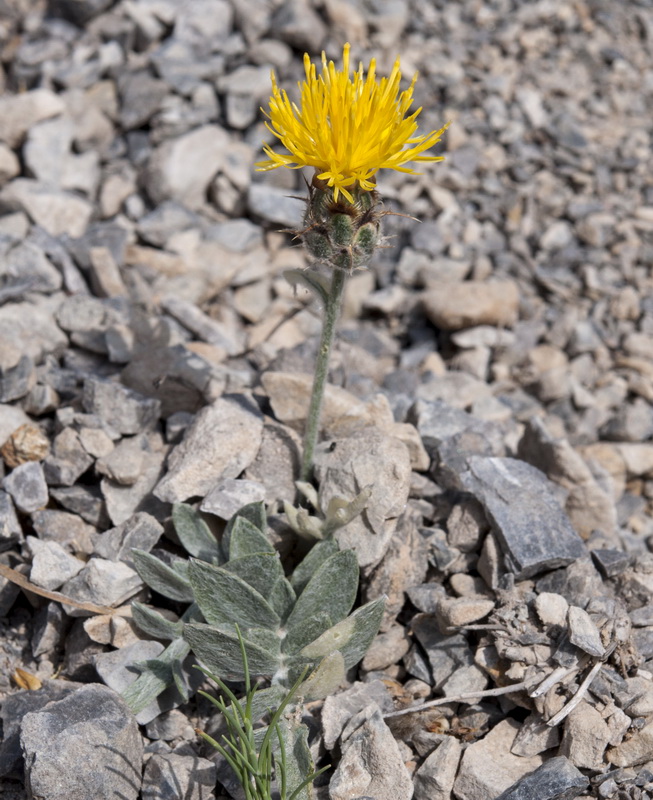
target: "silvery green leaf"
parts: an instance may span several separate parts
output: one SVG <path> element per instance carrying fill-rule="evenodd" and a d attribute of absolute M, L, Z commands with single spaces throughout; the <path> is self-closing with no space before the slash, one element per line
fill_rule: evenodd
<path fill-rule="evenodd" d="M 171 663 L 171 671 L 174 684 L 179 694 L 183 698 L 183 702 L 187 702 L 189 698 L 189 686 L 183 671 L 183 660 L 177 659 Z"/>
<path fill-rule="evenodd" d="M 277 553 L 257 552 L 246 556 L 232 558 L 223 565 L 223 569 L 236 575 L 247 583 L 264 597 L 268 599 L 277 581 L 285 576 Z"/>
<path fill-rule="evenodd" d="M 230 537 L 228 541 L 229 553 L 230 560 L 257 553 L 268 553 L 275 554 L 275 550 L 266 535 L 259 530 L 253 523 L 243 517 L 238 517 L 235 522 L 230 531 Z"/>
<path fill-rule="evenodd" d="M 320 658 L 338 650 L 342 653 L 346 670 L 358 663 L 364 656 L 377 633 L 382 619 L 385 603 L 385 596 L 368 603 L 358 609 L 352 614 L 325 632 L 313 642 L 306 646 L 300 651 L 300 655 L 309 658 Z"/>
<path fill-rule="evenodd" d="M 286 635 L 282 643 L 282 648 L 285 653 L 297 653 L 304 647 L 316 639 L 325 631 L 333 625 L 333 621 L 326 611 L 320 611 L 310 616 L 298 619 L 292 627 L 288 627 Z"/>
<path fill-rule="evenodd" d="M 267 521 L 265 511 L 264 503 L 252 503 L 243 507 L 231 518 L 226 527 L 221 540 L 221 545 L 222 551 L 228 560 L 230 553 L 230 539 L 235 525 L 238 524 L 238 520 L 245 520 L 265 535 L 267 528 Z"/>
<path fill-rule="evenodd" d="M 184 636 L 195 654 L 211 672 L 215 673 L 225 680 L 243 680 L 244 676 L 240 643 L 236 634 L 231 634 L 221 631 L 210 625 L 197 623 L 185 624 Z M 245 639 L 244 645 L 251 675 L 272 675 L 278 667 L 278 659 L 263 648 Z"/>
<path fill-rule="evenodd" d="M 182 545 L 191 555 L 206 561 L 213 562 L 220 561 L 220 549 L 219 544 L 206 523 L 201 517 L 198 511 L 187 504 L 178 503 L 173 505 L 172 516 L 175 531 Z"/>
<path fill-rule="evenodd" d="M 135 569 L 143 581 L 154 590 L 165 597 L 182 602 L 192 602 L 194 598 L 189 582 L 174 569 L 150 553 L 133 548 L 132 555 Z"/>
<path fill-rule="evenodd" d="M 132 614 L 134 621 L 142 631 L 156 639 L 173 640 L 181 637 L 183 628 L 183 621 L 178 621 L 174 622 L 166 618 L 155 610 L 135 601 L 132 604 Z"/>
<path fill-rule="evenodd" d="M 298 285 L 302 285 L 320 299 L 325 306 L 328 301 L 328 295 L 329 289 L 326 288 L 327 283 L 319 273 L 306 270 L 295 269 L 283 270 L 283 275 L 291 286 L 295 287 Z"/>
<path fill-rule="evenodd" d="M 189 561 L 186 559 L 175 558 L 170 565 L 175 572 L 182 577 L 185 581 L 189 581 L 188 575 Z"/>
<path fill-rule="evenodd" d="M 323 658 L 300 686 L 297 693 L 305 702 L 309 702 L 327 697 L 335 692 L 345 682 L 346 674 L 344 658 L 340 651 L 335 651 Z"/>
<path fill-rule="evenodd" d="M 317 543 L 309 552 L 295 569 L 291 577 L 291 584 L 296 593 L 300 594 L 316 570 L 331 556 L 340 551 L 336 540 L 325 540 Z"/>
<path fill-rule="evenodd" d="M 283 576 L 276 581 L 268 598 L 267 599 L 271 606 L 279 616 L 282 622 L 284 622 L 292 610 L 296 601 L 296 595 L 289 581 Z"/>
<path fill-rule="evenodd" d="M 263 596 L 243 580 L 226 569 L 193 559 L 190 563 L 189 576 L 196 601 L 207 622 L 214 624 L 228 623 L 237 624 L 244 628 L 263 627 L 275 629 L 279 626 L 280 618 Z"/>
<path fill-rule="evenodd" d="M 175 661 L 183 661 L 190 651 L 190 647 L 184 639 L 180 638 L 174 641 L 155 659 L 150 660 L 143 666 L 143 670 L 139 677 L 121 694 L 134 714 L 138 714 L 152 702 L 167 688 L 173 684 L 174 680 L 171 665 Z"/>
<path fill-rule="evenodd" d="M 322 611 L 326 612 L 335 623 L 347 615 L 354 603 L 358 589 L 359 569 L 355 553 L 351 549 L 334 553 L 322 563 L 314 573 L 302 591 L 286 623 L 288 630 L 303 620 L 311 617 Z"/>
<path fill-rule="evenodd" d="M 331 500 L 326 511 L 325 520 L 323 527 L 323 537 L 327 537 L 340 528 L 345 526 L 361 513 L 365 509 L 372 494 L 373 486 L 371 485 L 364 488 L 353 500 L 349 501 L 336 497 Z"/>

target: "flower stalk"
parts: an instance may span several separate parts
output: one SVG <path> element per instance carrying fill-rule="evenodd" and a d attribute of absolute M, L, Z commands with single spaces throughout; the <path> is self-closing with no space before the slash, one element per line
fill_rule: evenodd
<path fill-rule="evenodd" d="M 330 290 L 327 295 L 324 311 L 324 319 L 319 350 L 317 356 L 311 397 L 307 419 L 300 479 L 309 483 L 312 477 L 314 455 L 320 428 L 320 420 L 332 346 L 334 341 L 337 321 L 339 316 L 346 279 L 346 272 L 341 269 L 334 269 Z"/>

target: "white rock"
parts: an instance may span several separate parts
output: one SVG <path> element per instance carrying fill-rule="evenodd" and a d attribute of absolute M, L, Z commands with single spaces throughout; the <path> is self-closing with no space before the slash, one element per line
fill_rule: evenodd
<path fill-rule="evenodd" d="M 41 121 L 60 114 L 64 109 L 64 103 L 60 97 L 48 89 L 36 89 L 31 91 L 11 96 L 0 98 L 0 140 L 5 142 L 11 147 L 17 147 L 29 129 L 34 125 Z"/>

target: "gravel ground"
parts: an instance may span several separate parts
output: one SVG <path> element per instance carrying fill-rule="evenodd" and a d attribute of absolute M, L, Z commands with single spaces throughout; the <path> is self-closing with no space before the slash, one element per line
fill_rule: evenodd
<path fill-rule="evenodd" d="M 342 546 L 355 548 L 361 568 L 361 601 L 388 596 L 381 632 L 346 688 L 311 708 L 313 755 L 333 765 L 316 790 L 326 800 L 653 798 L 653 176 L 651 165 L 653 86 L 653 6 L 649 0 L 449 1 L 411 0 L 0 0 L 0 654 L 1 719 L 0 796 L 17 800 L 242 798 L 223 765 L 197 741 L 193 726 L 213 722 L 206 703 L 173 703 L 136 722 L 117 693 L 134 675 L 124 668 L 161 651 L 130 621 L 130 601 L 152 599 L 130 561 L 132 545 L 168 558 L 179 549 L 169 522 L 172 502 L 198 505 L 216 533 L 243 503 L 265 500 L 279 548 L 293 544 L 278 502 L 292 499 L 320 317 L 307 292 L 293 292 L 282 272 L 307 266 L 305 254 L 283 230 L 301 225 L 305 177 L 297 171 L 254 172 L 267 133 L 260 110 L 270 95 L 270 67 L 291 94 L 302 75 L 303 52 L 337 59 L 349 40 L 354 60 L 376 58 L 382 75 L 400 54 L 404 75 L 421 74 L 415 90 L 424 132 L 452 122 L 442 143 L 446 160 L 415 175 L 379 174 L 387 242 L 369 267 L 351 277 L 333 361 L 317 470 L 321 503 L 374 486 L 367 512 L 337 535 Z M 79 603 L 122 609 L 111 617 L 66 604 L 42 592 L 58 592 Z M 443 702 L 400 715 L 396 712 L 437 700 Z"/>

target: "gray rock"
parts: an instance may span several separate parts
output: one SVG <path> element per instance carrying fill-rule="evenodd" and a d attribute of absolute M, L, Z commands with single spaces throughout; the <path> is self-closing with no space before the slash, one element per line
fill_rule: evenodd
<path fill-rule="evenodd" d="M 123 131 L 143 127 L 159 109 L 169 89 L 164 82 L 153 77 L 145 70 L 125 72 L 118 80 L 118 90 L 121 98 L 120 115 L 120 120 Z"/>
<path fill-rule="evenodd" d="M 383 719 L 381 711 L 376 707 L 364 722 L 353 730 L 342 743 L 342 757 L 331 779 L 329 786 L 329 800 L 352 800 L 366 794 L 378 800 L 410 800 L 413 795 L 413 786 L 396 741 Z"/>
<path fill-rule="evenodd" d="M 162 300 L 162 308 L 170 314 L 189 330 L 195 334 L 202 340 L 223 348 L 228 355 L 235 355 L 242 352 L 242 348 L 233 338 L 223 324 L 210 318 L 193 304 L 181 298 L 169 296 Z"/>
<path fill-rule="evenodd" d="M 168 460 L 168 473 L 155 488 L 154 495 L 165 502 L 179 502 L 194 496 L 204 496 L 220 480 L 237 477 L 253 460 L 261 443 L 263 426 L 262 415 L 253 400 L 247 395 L 229 395 L 220 398 L 200 411 L 186 433 L 183 440 L 172 452 Z"/>
<path fill-rule="evenodd" d="M 559 754 L 566 757 L 573 766 L 593 770 L 602 768 L 604 751 L 612 738 L 613 733 L 599 712 L 588 703 L 581 701 L 567 717 L 561 744 Z"/>
<path fill-rule="evenodd" d="M 143 583 L 137 573 L 124 562 L 114 562 L 99 558 L 92 558 L 75 577 L 65 583 L 62 588 L 62 593 L 74 600 L 112 607 L 117 607 L 125 602 L 143 587 Z M 63 605 L 66 611 L 72 617 L 88 616 L 89 612 L 70 606 Z"/>
<path fill-rule="evenodd" d="M 195 739 L 195 732 L 187 716 L 178 710 L 173 709 L 165 712 L 146 725 L 146 733 L 149 739 L 155 740 L 172 741 L 178 739 Z"/>
<path fill-rule="evenodd" d="M 250 503 L 264 501 L 266 494 L 265 485 L 254 481 L 229 478 L 221 481 L 212 488 L 202 503 L 201 510 L 215 515 L 224 520 L 228 520 L 244 506 Z"/>
<path fill-rule="evenodd" d="M 0 209 L 12 211 L 24 211 L 32 221 L 40 226 L 53 236 L 68 235 L 78 237 L 84 233 L 92 215 L 92 207 L 90 203 L 72 192 L 60 190 L 28 178 L 17 178 L 0 190 Z"/>
<path fill-rule="evenodd" d="M 415 774 L 413 779 L 415 791 L 413 800 L 450 800 L 451 794 L 462 753 L 462 747 L 459 741 L 453 737 L 446 737 L 426 759 Z"/>
<path fill-rule="evenodd" d="M 64 297 L 60 294 L 50 296 L 36 296 L 25 302 L 9 303 L 0 308 L 0 341 L 9 341 L 24 354 L 33 359 L 35 363 L 40 363 L 45 355 L 52 353 L 60 355 L 68 345 L 68 339 L 55 322 L 54 313 Z"/>
<path fill-rule="evenodd" d="M 327 34 L 327 30 L 321 18 L 305 0 L 290 0 L 278 8 L 272 16 L 270 34 L 271 38 L 276 38 L 302 51 L 319 52 Z"/>
<path fill-rule="evenodd" d="M 52 541 L 65 546 L 71 550 L 89 555 L 94 551 L 92 537 L 95 533 L 95 528 L 75 514 L 53 509 L 44 509 L 32 513 L 31 518 L 33 527 L 41 541 Z M 61 490 L 54 490 L 55 493 Z"/>
<path fill-rule="evenodd" d="M 146 175 L 146 186 L 149 197 L 156 203 L 173 198 L 192 210 L 201 208 L 204 204 L 207 190 L 212 179 L 222 165 L 229 138 L 226 132 L 217 125 L 205 125 L 173 140 L 164 142 L 153 153 L 148 164 Z"/>
<path fill-rule="evenodd" d="M 379 680 L 374 680 L 367 683 L 357 682 L 347 689 L 339 693 L 327 696 L 324 701 L 321 719 L 325 747 L 329 750 L 333 750 L 347 723 L 358 713 L 371 704 L 375 704 L 383 713 L 388 713 L 394 709 L 392 699 L 386 686 Z"/>
<path fill-rule="evenodd" d="M 96 468 L 99 474 L 106 476 L 122 486 L 132 486 L 137 482 L 142 473 L 144 464 L 149 449 L 149 442 L 146 435 L 125 438 L 107 454 L 96 461 Z"/>
<path fill-rule="evenodd" d="M 97 486 L 84 486 L 77 484 L 76 486 L 64 487 L 53 489 L 50 493 L 60 505 L 78 515 L 86 522 L 98 528 L 106 528 L 109 520 L 101 491 Z"/>
<path fill-rule="evenodd" d="M 254 183 L 249 187 L 248 196 L 248 205 L 250 212 L 268 222 L 282 225 L 292 228 L 301 228 L 304 209 L 304 205 L 301 201 L 289 196 L 288 191 L 265 183 Z"/>
<path fill-rule="evenodd" d="M 627 767 L 642 764 L 653 759 L 653 722 L 649 722 L 643 727 L 633 732 L 632 736 L 615 747 L 608 749 L 606 753 L 606 759 L 609 763 L 619 767 Z"/>
<path fill-rule="evenodd" d="M 411 622 L 411 626 L 415 636 L 426 652 L 432 672 L 432 684 L 435 690 L 439 690 L 455 671 L 463 667 L 467 667 L 473 665 L 473 653 L 463 634 L 445 635 L 439 633 L 437 626 L 437 620 L 434 614 L 420 614 L 415 616 Z"/>
<path fill-rule="evenodd" d="M 285 500 L 292 502 L 296 493 L 295 480 L 299 474 L 300 466 L 301 439 L 296 432 L 287 426 L 275 422 L 266 418 L 264 425 L 261 445 L 255 458 L 245 472 L 245 478 L 264 485 L 266 492 L 265 499 L 267 503 Z"/>
<path fill-rule="evenodd" d="M 112 561 L 122 561 L 133 567 L 131 550 L 135 548 L 149 552 L 159 539 L 163 531 L 163 527 L 154 517 L 144 512 L 138 512 L 121 524 L 95 537 L 95 552 L 100 556 Z"/>
<path fill-rule="evenodd" d="M 35 368 L 32 358 L 24 354 L 10 342 L 6 341 L 0 345 L 0 401 L 4 403 L 22 398 L 30 391 L 36 380 Z"/>
<path fill-rule="evenodd" d="M 10 277 L 25 279 L 29 281 L 31 289 L 42 292 L 52 292 L 61 288 L 63 281 L 60 271 L 52 264 L 43 251 L 32 240 L 19 243 L 8 252 L 6 259 L 5 266 L 5 274 Z"/>
<path fill-rule="evenodd" d="M 138 220 L 137 229 L 139 236 L 146 242 L 155 246 L 164 248 L 171 235 L 198 226 L 198 216 L 174 200 L 169 200 L 161 203 L 155 209 Z"/>
<path fill-rule="evenodd" d="M 95 378 L 89 378 L 84 383 L 83 403 L 87 412 L 95 414 L 109 426 L 125 435 L 139 433 L 155 425 L 159 418 L 161 406 L 158 400 L 144 396 L 116 382 Z"/>
<path fill-rule="evenodd" d="M 497 800 L 544 800 L 570 800 L 584 793 L 589 785 L 589 780 L 562 755 L 549 760 L 529 774 L 519 780 L 500 795 Z"/>
<path fill-rule="evenodd" d="M 570 642 L 584 651 L 595 657 L 602 658 L 605 654 L 605 649 L 602 642 L 600 633 L 596 625 L 590 616 L 585 610 L 574 605 L 569 606 L 567 618 L 569 629 L 569 638 Z"/>
<path fill-rule="evenodd" d="M 44 655 L 50 656 L 61 649 L 65 632 L 67 627 L 65 614 L 62 609 L 60 603 L 50 602 L 38 610 L 34 617 L 34 623 L 30 642 L 31 652 L 35 658 Z"/>
<path fill-rule="evenodd" d="M 513 742 L 511 749 L 512 753 L 519 756 L 533 756 L 559 746 L 561 733 L 558 726 L 551 727 L 544 722 L 538 713 L 532 713 L 522 724 Z"/>
<path fill-rule="evenodd" d="M 33 795 L 46 797 L 50 800 L 86 800 L 90 796 L 102 800 L 120 796 L 126 800 L 136 800 L 140 791 L 143 745 L 136 721 L 123 700 L 110 689 L 100 685 L 92 684 L 78 689 L 63 699 L 52 702 L 40 710 L 26 714 L 22 722 L 20 738 L 24 756 L 26 781 Z"/>
<path fill-rule="evenodd" d="M 332 499 L 336 497 L 353 500 L 361 490 L 369 486 L 372 492 L 364 514 L 357 517 L 335 533 L 341 548 L 355 550 L 361 568 L 371 568 L 381 560 L 389 547 L 399 516 L 403 513 L 409 494 L 411 470 L 409 450 L 404 443 L 371 427 L 354 432 L 351 436 L 320 444 L 317 449 L 315 459 L 315 470 L 319 485 L 319 500 L 322 508 L 327 508 Z"/>
<path fill-rule="evenodd" d="M 613 578 L 623 573 L 628 567 L 632 560 L 629 554 L 617 549 L 601 549 L 591 550 L 591 555 L 595 565 L 604 578 Z"/>
<path fill-rule="evenodd" d="M 20 524 L 11 498 L 6 491 L 0 490 L 0 551 L 8 549 L 15 543 L 21 541 L 23 537 L 22 528 Z"/>
<path fill-rule="evenodd" d="M 32 564 L 30 574 L 30 580 L 38 586 L 51 590 L 55 590 L 62 586 L 65 582 L 77 575 L 85 567 L 85 562 L 71 555 L 61 545 L 54 541 L 42 541 L 35 537 L 28 536 L 26 542 L 32 554 Z"/>
<path fill-rule="evenodd" d="M 2 482 L 3 487 L 11 496 L 17 508 L 25 513 L 32 513 L 44 507 L 48 502 L 48 489 L 45 479 L 42 465 L 38 462 L 30 461 L 15 468 Z"/>
<path fill-rule="evenodd" d="M 148 761 L 144 771 L 141 797 L 145 800 L 176 800 L 182 797 L 186 800 L 212 800 L 216 779 L 216 766 L 212 761 L 198 756 L 170 753 L 170 754 L 154 754 Z"/>
<path fill-rule="evenodd" d="M 93 459 L 82 445 L 79 435 L 72 428 L 66 428 L 57 435 L 53 441 L 51 454 L 44 461 L 44 472 L 46 481 L 52 485 L 72 486 L 77 480 L 93 463 Z"/>
<path fill-rule="evenodd" d="M 60 114 L 64 109 L 64 103 L 60 96 L 47 89 L 42 88 L 17 94 L 12 96 L 6 95 L 0 99 L 0 140 L 7 143 L 12 148 L 20 145 L 24 137 L 31 127 L 41 121 Z"/>
<path fill-rule="evenodd" d="M 460 475 L 460 484 L 482 503 L 500 541 L 508 567 L 519 580 L 546 570 L 564 566 L 585 555 L 585 548 L 556 499 L 545 476 L 538 470 L 528 464 L 512 459 L 489 458 L 472 456 L 466 459 L 467 470 Z"/>
<path fill-rule="evenodd" d="M 3 740 L 0 746 L 0 777 L 24 777 L 24 764 L 20 741 L 20 730 L 23 719 L 27 713 L 38 711 L 51 702 L 62 699 L 80 688 L 81 684 L 66 680 L 47 680 L 39 690 L 20 691 L 9 695 L 4 699 L 1 707 L 0 716 L 3 726 Z"/>
<path fill-rule="evenodd" d="M 114 525 L 120 525 L 138 511 L 144 511 L 161 520 L 168 514 L 168 507 L 151 493 L 161 478 L 168 449 L 157 432 L 145 437 L 137 437 L 141 440 L 141 472 L 136 481 L 130 485 L 120 484 L 108 478 L 104 478 L 101 483 L 101 489 L 109 516 Z"/>
<path fill-rule="evenodd" d="M 497 725 L 481 740 L 470 744 L 464 752 L 453 790 L 457 800 L 494 800 L 503 792 L 520 779 L 529 774 L 542 765 L 544 758 L 539 755 L 523 757 L 512 754 L 510 750 L 519 726 L 514 720 L 504 720 Z"/>

